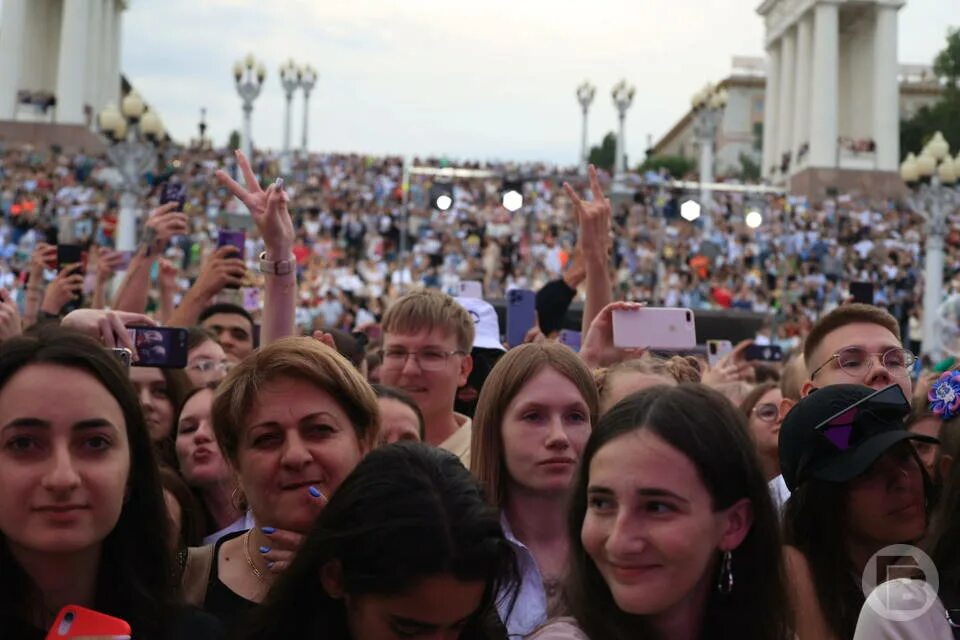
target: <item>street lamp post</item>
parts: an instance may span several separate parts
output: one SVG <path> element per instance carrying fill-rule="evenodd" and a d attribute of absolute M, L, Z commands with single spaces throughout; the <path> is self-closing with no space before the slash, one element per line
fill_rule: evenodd
<path fill-rule="evenodd" d="M 577 89 L 576 95 L 582 111 L 582 133 L 580 161 L 580 168 L 581 174 L 586 174 L 586 169 L 588 162 L 588 137 L 587 133 L 588 115 L 588 110 L 595 96 L 596 88 L 587 81 L 584 81 Z"/>
<path fill-rule="evenodd" d="M 692 98 L 692 108 L 695 120 L 694 129 L 694 134 L 700 144 L 700 178 L 701 204 L 704 214 L 704 230 L 708 233 L 712 230 L 713 220 L 713 214 L 712 193 L 708 186 L 714 181 L 714 150 L 716 137 L 720 127 L 727 100 L 727 91 L 709 84 Z"/>
<path fill-rule="evenodd" d="M 243 125 L 243 150 L 249 161 L 253 163 L 252 130 L 252 121 L 253 102 L 260 94 L 266 75 L 266 69 L 263 63 L 257 62 L 252 54 L 248 54 L 243 61 L 237 61 L 234 66 L 233 72 L 237 91 L 243 103 L 244 120 Z"/>
<path fill-rule="evenodd" d="M 947 232 L 948 216 L 960 202 L 960 195 L 954 187 L 960 170 L 960 154 L 955 161 L 949 154 L 949 145 L 940 132 L 937 132 L 918 157 L 911 152 L 900 166 L 901 176 L 911 190 L 907 200 L 911 208 L 922 215 L 926 224 L 923 311 L 923 330 L 922 351 L 936 360 L 943 356 L 937 320 L 942 299 L 944 261 L 944 239 Z"/>
<path fill-rule="evenodd" d="M 121 190 L 120 207 L 115 246 L 118 251 L 133 251 L 136 246 L 136 229 L 139 212 L 138 200 L 142 190 L 140 181 L 143 175 L 156 161 L 155 145 L 164 137 L 164 127 L 159 117 L 145 105 L 139 95 L 134 90 L 123 99 L 120 111 L 111 103 L 98 115 L 98 129 L 110 140 L 106 152 L 109 160 L 117 169 L 121 177 Z"/>
<path fill-rule="evenodd" d="M 284 144 L 283 149 L 285 162 L 289 163 L 291 151 L 291 132 L 292 102 L 294 94 L 301 85 L 301 71 L 291 59 L 280 68 L 280 80 L 285 93 L 286 105 L 284 132 Z"/>
<path fill-rule="evenodd" d="M 200 115 L 200 119 L 198 122 L 198 127 L 199 137 L 192 142 L 192 146 L 199 150 L 205 150 L 210 148 L 210 141 L 206 138 L 205 133 L 207 129 L 206 116 L 206 108 L 201 106 Z"/>
<path fill-rule="evenodd" d="M 635 93 L 635 88 L 627 84 L 625 80 L 622 80 L 615 85 L 612 91 L 612 96 L 614 104 L 618 112 L 619 120 L 619 133 L 617 138 L 616 151 L 616 156 L 614 166 L 614 179 L 621 179 L 626 172 L 625 149 L 625 120 L 626 112 L 632 104 Z"/>
<path fill-rule="evenodd" d="M 301 85 L 304 91 L 304 109 L 302 139 L 302 153 L 306 156 L 308 152 L 308 133 L 309 111 L 309 102 L 310 94 L 316 84 L 318 77 L 316 70 L 311 65 L 306 65 L 301 70 Z"/>

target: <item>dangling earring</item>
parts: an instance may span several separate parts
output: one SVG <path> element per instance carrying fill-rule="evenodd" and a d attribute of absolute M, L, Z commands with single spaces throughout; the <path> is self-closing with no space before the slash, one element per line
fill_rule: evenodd
<path fill-rule="evenodd" d="M 732 552 L 728 550 L 723 553 L 723 557 L 721 563 L 721 568 L 717 585 L 717 591 L 723 594 L 727 594 L 731 593 L 734 585 L 734 578 L 732 566 Z"/>

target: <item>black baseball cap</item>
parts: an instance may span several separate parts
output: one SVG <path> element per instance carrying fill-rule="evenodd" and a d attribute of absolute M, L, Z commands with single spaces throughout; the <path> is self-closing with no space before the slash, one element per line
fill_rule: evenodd
<path fill-rule="evenodd" d="M 905 428 L 903 419 L 910 411 L 910 405 L 901 388 L 895 384 L 880 390 L 858 385 L 832 385 L 817 389 L 794 406 L 784 419 L 780 432 L 779 453 L 782 475 L 790 492 L 809 478 L 815 478 L 832 482 L 846 482 L 862 474 L 892 446 L 905 440 L 913 440 L 938 444 L 938 439 L 913 433 Z"/>

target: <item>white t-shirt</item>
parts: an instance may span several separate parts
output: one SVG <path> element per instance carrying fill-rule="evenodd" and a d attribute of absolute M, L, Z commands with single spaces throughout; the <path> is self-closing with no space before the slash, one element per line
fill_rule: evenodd
<path fill-rule="evenodd" d="M 954 636 L 945 616 L 945 608 L 930 586 L 925 581 L 902 578 L 889 581 L 880 585 L 871 593 L 861 611 L 853 640 L 953 640 Z M 932 602 L 922 614 L 912 620 L 904 621 L 892 620 L 887 616 L 881 614 L 888 606 L 891 611 L 908 611 L 912 609 L 918 610 L 927 602 Z"/>

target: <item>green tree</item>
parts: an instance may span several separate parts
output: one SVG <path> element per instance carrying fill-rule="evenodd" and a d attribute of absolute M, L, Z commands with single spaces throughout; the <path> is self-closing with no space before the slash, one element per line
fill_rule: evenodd
<path fill-rule="evenodd" d="M 671 155 L 651 155 L 646 159 L 639 169 L 641 173 L 648 171 L 658 171 L 662 168 L 665 168 L 671 176 L 678 179 L 682 178 L 696 167 L 694 161 L 683 156 Z"/>
<path fill-rule="evenodd" d="M 761 168 L 759 164 L 751 159 L 747 154 L 741 153 L 739 157 L 741 168 L 737 177 L 745 183 L 758 182 L 761 177 Z"/>
<path fill-rule="evenodd" d="M 911 118 L 901 121 L 900 132 L 901 159 L 911 152 L 919 152 L 936 131 L 941 131 L 948 142 L 953 154 L 960 146 L 960 28 L 952 28 L 948 33 L 946 46 L 934 59 L 934 72 L 945 88 L 942 98 L 933 105 L 922 107 Z"/>
<path fill-rule="evenodd" d="M 230 134 L 228 144 L 228 148 L 235 151 L 240 148 L 241 142 L 241 135 L 239 131 L 233 130 Z"/>
<path fill-rule="evenodd" d="M 591 147 L 588 157 L 590 163 L 607 171 L 611 171 L 614 166 L 616 154 L 616 147 L 617 137 L 614 132 L 610 132 L 603 137 L 601 145 Z"/>

